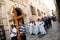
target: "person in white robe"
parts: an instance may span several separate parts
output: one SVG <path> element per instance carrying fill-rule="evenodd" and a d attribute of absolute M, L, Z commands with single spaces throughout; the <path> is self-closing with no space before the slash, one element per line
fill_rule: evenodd
<path fill-rule="evenodd" d="M 38 28 L 37 24 L 38 24 L 36 20 L 34 23 L 33 29 L 33 33 L 37 35 L 39 31 L 38 32 Z"/>
<path fill-rule="evenodd" d="M 38 33 L 40 33 L 39 27 L 41 26 L 39 24 L 40 20 L 41 19 L 37 19 L 37 21 Z"/>
<path fill-rule="evenodd" d="M 30 35 L 33 34 L 33 23 L 31 22 L 29 22 L 28 26 L 29 24 L 29 31 Z"/>
<path fill-rule="evenodd" d="M 39 23 L 40 27 L 39 25 L 39 29 L 42 35 L 46 34 L 46 31 L 44 27 L 44 22 L 41 20 Z"/>

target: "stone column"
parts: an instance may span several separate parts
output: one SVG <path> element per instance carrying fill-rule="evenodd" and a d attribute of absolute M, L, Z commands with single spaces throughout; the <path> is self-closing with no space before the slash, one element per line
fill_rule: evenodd
<path fill-rule="evenodd" d="M 8 22 L 8 18 L 6 9 L 7 9 L 5 2 L 3 2 L 1 7 L 2 13 L 1 11 L 2 15 L 2 19 L 4 27 L 5 32 L 6 40 L 10 40 L 10 27 Z"/>

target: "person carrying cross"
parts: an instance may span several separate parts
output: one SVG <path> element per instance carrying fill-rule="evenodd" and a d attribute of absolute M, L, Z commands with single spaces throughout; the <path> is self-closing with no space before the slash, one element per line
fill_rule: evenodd
<path fill-rule="evenodd" d="M 26 33 L 25 35 L 26 31 L 25 27 L 22 21 L 19 21 L 19 25 L 20 33 L 21 40 L 26 40 Z"/>

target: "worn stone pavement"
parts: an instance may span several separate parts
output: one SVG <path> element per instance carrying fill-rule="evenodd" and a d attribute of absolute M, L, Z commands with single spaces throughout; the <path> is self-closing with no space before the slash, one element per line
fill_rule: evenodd
<path fill-rule="evenodd" d="M 60 40 L 60 23 L 56 22 L 52 22 L 52 26 L 48 31 L 46 35 L 42 37 L 37 37 L 40 35 L 32 35 L 32 37 L 29 33 L 25 34 L 27 35 L 27 40 Z"/>

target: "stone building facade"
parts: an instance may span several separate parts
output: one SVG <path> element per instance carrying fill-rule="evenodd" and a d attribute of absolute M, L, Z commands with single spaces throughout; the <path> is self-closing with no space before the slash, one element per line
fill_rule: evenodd
<path fill-rule="evenodd" d="M 10 40 L 10 25 L 14 22 L 9 22 L 9 20 L 11 17 L 12 19 L 14 15 L 13 14 L 13 7 L 18 8 L 19 8 L 23 11 L 22 12 L 26 14 L 26 17 L 24 17 L 24 23 L 27 25 L 31 18 L 33 20 L 38 20 L 36 19 L 46 16 L 50 16 L 48 7 L 43 3 L 43 0 L 1 0 L 0 3 L 0 10 L 1 8 L 0 12 L 1 10 L 0 15 L 1 13 L 0 17 L 1 16 L 0 20 L 0 24 L 4 25 L 4 28 L 6 36 L 6 40 Z"/>

